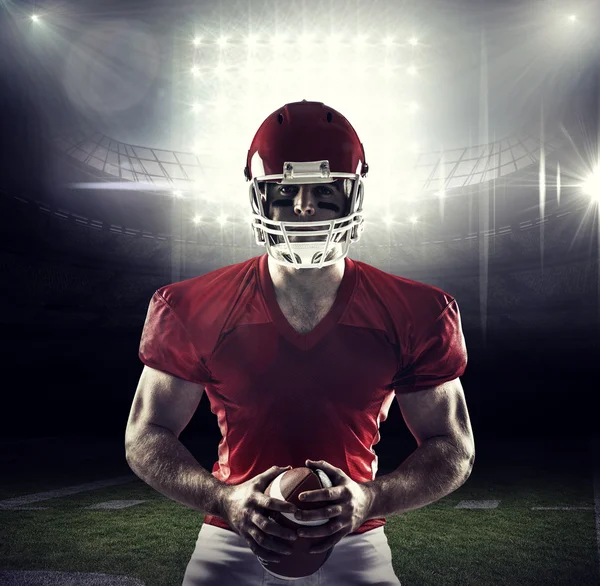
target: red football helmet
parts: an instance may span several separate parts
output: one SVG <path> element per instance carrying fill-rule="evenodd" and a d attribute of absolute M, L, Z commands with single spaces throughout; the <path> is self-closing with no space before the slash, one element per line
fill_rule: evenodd
<path fill-rule="evenodd" d="M 253 230 L 258 244 L 265 245 L 270 256 L 279 264 L 301 268 L 320 268 L 334 263 L 347 255 L 350 243 L 358 241 L 363 229 L 362 205 L 364 189 L 362 177 L 366 176 L 368 169 L 362 144 L 354 129 L 343 115 L 322 103 L 305 101 L 287 104 L 272 113 L 261 125 L 253 139 L 248 153 L 245 170 L 246 180 L 251 181 L 250 194 L 253 216 Z M 269 219 L 265 213 L 266 183 L 293 184 L 331 183 L 339 179 L 344 179 L 345 192 L 350 200 L 346 217 L 333 220 L 310 222 L 311 231 L 303 230 L 298 222 L 282 222 Z M 290 235 L 296 240 L 306 238 L 306 242 L 291 242 Z"/>

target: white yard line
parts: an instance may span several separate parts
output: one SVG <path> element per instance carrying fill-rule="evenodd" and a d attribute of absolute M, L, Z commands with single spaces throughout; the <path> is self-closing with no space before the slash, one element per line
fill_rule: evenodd
<path fill-rule="evenodd" d="M 131 482 L 138 479 L 136 475 L 129 475 L 120 477 L 92 482 L 64 488 L 12 498 L 0 501 L 0 509 L 10 509 L 27 505 L 55 498 L 59 498 L 75 494 Z"/>

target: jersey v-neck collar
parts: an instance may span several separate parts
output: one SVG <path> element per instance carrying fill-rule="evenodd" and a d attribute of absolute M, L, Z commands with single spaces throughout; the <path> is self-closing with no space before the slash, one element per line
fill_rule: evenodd
<path fill-rule="evenodd" d="M 262 293 L 272 320 L 282 336 L 302 350 L 308 350 L 315 346 L 322 338 L 336 326 L 347 307 L 355 288 L 357 272 L 354 261 L 346 257 L 344 274 L 334 302 L 330 310 L 320 322 L 310 332 L 303 334 L 296 331 L 288 321 L 278 304 L 274 287 L 268 268 L 268 254 L 264 254 L 259 259 L 258 267 L 259 277 Z"/>

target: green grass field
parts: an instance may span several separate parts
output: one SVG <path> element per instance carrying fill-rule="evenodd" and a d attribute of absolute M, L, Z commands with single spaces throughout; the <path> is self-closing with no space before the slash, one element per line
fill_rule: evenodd
<path fill-rule="evenodd" d="M 590 586 L 600 584 L 598 565 L 592 470 L 587 452 L 568 462 L 549 457 L 536 458 L 533 452 L 530 458 L 487 459 L 477 466 L 467 483 L 457 491 L 433 505 L 410 513 L 389 517 L 386 531 L 392 552 L 395 571 L 404 586 L 535 585 L 554 586 Z M 138 577 L 148 586 L 179 586 L 202 522 L 202 515 L 164 497 L 137 479 L 129 483 L 35 503 L 30 506 L 51 507 L 47 510 L 0 510 L 2 552 L 0 569 L 52 570 L 108 573 Z M 104 469 L 102 475 L 93 475 L 92 467 L 72 476 L 45 477 L 36 483 L 33 478 L 14 478 L 2 484 L 0 500 L 112 476 Z M 116 510 L 87 510 L 83 507 L 111 500 L 142 500 L 142 504 Z M 485 510 L 455 509 L 461 500 L 500 500 L 498 508 Z M 584 507 L 588 510 L 530 510 L 534 507 L 561 507 Z M 113 476 L 121 475 L 127 470 L 120 466 Z"/>

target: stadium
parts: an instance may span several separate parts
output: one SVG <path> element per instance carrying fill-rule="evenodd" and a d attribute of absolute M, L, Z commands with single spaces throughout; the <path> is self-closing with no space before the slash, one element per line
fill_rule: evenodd
<path fill-rule="evenodd" d="M 170 5 L 159 1 L 3 2 L 0 6 L 1 139 L 0 213 L 3 374 L 0 584 L 175 586 L 181 582 L 203 516 L 163 496 L 134 475 L 125 460 L 123 435 L 142 366 L 137 352 L 149 302 L 155 290 L 265 253 L 254 239 L 243 165 L 251 138 L 261 120 L 281 104 L 305 98 L 323 102 L 347 114 L 362 137 L 370 170 L 365 182 L 365 231 L 349 256 L 396 275 L 439 287 L 458 299 L 469 358 L 463 382 L 477 448 L 476 464 L 466 484 L 428 507 L 387 518 L 386 528 L 396 574 L 404 586 L 534 585 L 581 586 L 600 584 L 600 448 L 597 383 L 600 372 L 600 146 L 600 18 L 595 2 L 486 3 L 482 0 L 419 3 L 307 1 L 286 6 L 274 0 Z M 206 469 L 211 470 L 221 435 L 206 398 L 179 439 Z M 377 445 L 380 475 L 393 471 L 415 448 L 415 442 L 394 403 Z"/>

